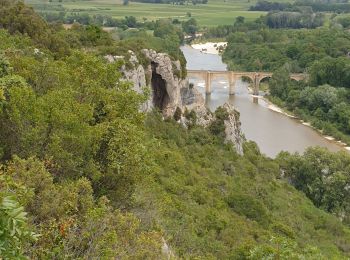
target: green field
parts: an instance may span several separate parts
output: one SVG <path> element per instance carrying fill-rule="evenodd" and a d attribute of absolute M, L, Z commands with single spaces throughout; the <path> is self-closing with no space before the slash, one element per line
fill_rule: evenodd
<path fill-rule="evenodd" d="M 243 16 L 248 20 L 254 20 L 266 12 L 252 12 L 248 11 L 249 6 L 255 4 L 255 1 L 223 0 L 209 0 L 209 3 L 204 5 L 191 5 L 150 4 L 144 3 L 130 2 L 128 6 L 122 5 L 120 0 L 92 0 L 90 1 L 69 1 L 61 3 L 68 12 L 79 8 L 81 13 L 98 14 L 102 14 L 109 15 L 115 18 L 121 18 L 127 16 L 134 16 L 141 21 L 144 17 L 149 20 L 153 20 L 161 18 L 177 18 L 181 20 L 187 19 L 187 13 L 190 12 L 192 16 L 198 21 L 201 26 L 214 26 L 219 25 L 232 24 L 234 20 L 237 16 Z M 48 5 L 48 0 L 28 0 L 25 2 L 32 5 L 38 10 L 40 10 L 40 4 L 47 3 Z M 59 3 L 54 2 L 54 6 Z"/>

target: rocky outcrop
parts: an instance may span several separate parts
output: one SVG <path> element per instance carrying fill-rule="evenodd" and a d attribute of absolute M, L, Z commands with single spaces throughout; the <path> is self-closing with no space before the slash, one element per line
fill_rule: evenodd
<path fill-rule="evenodd" d="M 153 104 L 161 110 L 165 116 L 172 116 L 177 108 L 178 107 L 182 109 L 187 105 L 194 104 L 199 102 L 198 97 L 190 89 L 188 80 L 180 78 L 181 70 L 181 65 L 179 61 L 173 61 L 168 54 L 162 53 L 158 53 L 153 50 L 142 50 L 143 54 L 148 58 L 151 64 L 148 69 L 151 75 L 151 85 L 153 96 Z M 192 96 L 191 102 L 187 99 Z"/>
<path fill-rule="evenodd" d="M 164 238 L 162 238 L 163 246 L 162 244 L 162 249 L 161 249 L 163 257 L 168 260 L 172 259 L 176 259 L 174 254 L 173 251 L 172 251 L 167 243 Z"/>
<path fill-rule="evenodd" d="M 144 87 L 149 87 L 151 90 L 151 94 L 150 98 L 142 108 L 144 111 L 148 111 L 155 107 L 161 110 L 165 117 L 172 117 L 177 107 L 183 110 L 187 107 L 191 109 L 196 106 L 200 106 L 204 105 L 204 100 L 200 93 L 195 89 L 191 87 L 187 79 L 181 78 L 181 65 L 179 61 L 172 60 L 168 54 L 162 53 L 157 53 L 156 51 L 145 49 L 141 51 L 148 61 L 149 65 L 144 67 L 140 64 L 136 55 L 130 50 L 128 54 L 130 57 L 128 62 L 128 66 L 124 65 L 122 66 L 121 71 L 124 77 L 124 80 L 131 82 L 135 91 L 141 93 L 144 89 Z M 113 56 L 109 55 L 105 58 L 111 62 L 125 58 L 122 56 Z"/>
<path fill-rule="evenodd" d="M 138 59 L 135 54 L 130 50 L 128 54 L 130 57 L 128 62 L 128 66 L 124 65 L 121 70 L 125 80 L 131 82 L 135 91 L 139 93 L 144 92 L 144 87 L 148 87 L 152 90 L 149 100 L 140 108 L 144 111 L 150 111 L 153 107 L 157 107 L 163 113 L 164 117 L 172 117 L 178 107 L 182 113 L 179 121 L 182 125 L 187 126 L 195 124 L 207 127 L 217 118 L 206 108 L 203 96 L 194 86 L 189 84 L 188 80 L 181 78 L 181 66 L 179 61 L 172 60 L 168 54 L 162 53 L 158 53 L 153 50 L 147 50 L 145 49 L 141 51 L 148 61 L 148 65 L 145 67 L 140 64 Z M 239 117 L 239 113 L 229 104 L 225 104 L 224 107 L 228 112 L 229 116 L 225 123 L 226 142 L 232 142 L 238 154 L 243 154 L 243 136 L 241 132 Z M 105 57 L 111 62 L 121 59 L 126 59 L 122 56 L 109 56 Z"/>
<path fill-rule="evenodd" d="M 223 107 L 227 110 L 228 114 L 228 119 L 224 121 L 225 129 L 225 141 L 227 142 L 231 142 L 235 147 L 237 153 L 241 155 L 243 155 L 243 144 L 244 138 L 241 129 L 241 123 L 239 119 L 239 112 L 232 106 L 227 103 L 225 103 Z"/>
<path fill-rule="evenodd" d="M 141 93 L 145 90 L 143 89 L 148 86 L 146 78 L 147 76 L 147 72 L 141 64 L 140 64 L 138 59 L 134 52 L 130 51 L 129 52 L 130 57 L 128 61 L 128 66 L 124 64 L 121 68 L 121 72 L 123 76 L 123 80 L 129 82 L 133 85 L 133 90 L 134 90 L 139 93 Z M 108 55 L 104 57 L 110 62 L 115 62 L 119 60 L 125 60 L 125 56 L 116 56 Z M 149 111 L 151 110 L 153 106 L 152 101 L 150 98 L 148 101 L 144 103 L 141 109 L 141 110 L 145 111 Z"/>

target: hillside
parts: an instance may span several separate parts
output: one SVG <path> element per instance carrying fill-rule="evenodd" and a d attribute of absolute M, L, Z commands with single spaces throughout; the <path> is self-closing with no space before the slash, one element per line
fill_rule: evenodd
<path fill-rule="evenodd" d="M 123 79 L 122 71 L 133 66 L 130 61 L 130 48 L 137 56 L 142 66 L 153 68 L 140 49 L 146 48 L 169 53 L 169 63 L 178 64 L 178 68 L 170 73 L 182 75 L 183 57 L 178 49 L 181 39 L 177 29 L 168 24 L 160 24 L 155 37 L 143 34 L 116 41 L 99 27 L 75 25 L 70 31 L 59 26 L 46 24 L 32 9 L 20 3 L 13 3 L 8 0 L 0 0 L 0 131 L 0 256 L 5 259 L 270 259 L 350 259 L 350 237 L 349 218 L 337 216 L 338 212 L 319 205 L 313 196 L 301 188 L 313 187 L 316 191 L 320 182 L 308 183 L 314 177 L 321 176 L 330 160 L 338 163 L 327 172 L 340 180 L 323 193 L 329 202 L 336 202 L 347 189 L 350 156 L 345 153 L 334 154 L 315 148 L 305 153 L 308 157 L 283 154 L 278 159 L 270 159 L 261 154 L 255 143 L 244 141 L 244 155 L 237 154 L 234 144 L 225 142 L 224 124 L 229 114 L 221 107 L 213 114 L 205 114 L 213 119 L 206 128 L 199 124 L 200 119 L 195 112 L 181 110 L 166 118 L 158 108 L 144 113 L 140 108 L 155 91 L 135 92 L 131 84 Z M 305 178 L 305 187 L 293 186 L 300 172 L 311 178 Z M 157 79 L 151 84 L 154 89 L 164 87 L 158 75 L 152 75 Z M 350 216 L 346 196 L 341 213 Z M 108 53 L 118 58 L 116 62 L 108 62 L 104 57 Z M 186 122 L 185 126 L 176 121 Z"/>

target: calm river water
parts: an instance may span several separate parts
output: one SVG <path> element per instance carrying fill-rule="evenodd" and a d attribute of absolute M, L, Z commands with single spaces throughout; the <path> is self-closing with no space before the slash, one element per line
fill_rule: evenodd
<path fill-rule="evenodd" d="M 240 119 L 242 123 L 242 129 L 247 139 L 257 143 L 262 153 L 270 157 L 274 157 L 281 151 L 298 152 L 302 153 L 308 146 L 319 146 L 326 147 L 332 151 L 337 151 L 343 149 L 340 145 L 323 137 L 316 131 L 309 127 L 302 124 L 297 120 L 271 110 L 268 108 L 268 104 L 263 100 L 259 99 L 257 104 L 249 93 L 247 88 L 247 84 L 241 81 L 237 81 L 235 87 L 235 96 L 229 96 L 228 84 L 225 79 L 212 81 L 212 91 L 211 95 L 206 97 L 206 101 L 207 107 L 213 111 L 217 107 L 227 102 L 232 103 L 240 113 Z M 211 54 L 205 54 L 188 46 L 183 46 L 182 49 L 187 61 L 187 69 L 202 70 L 226 70 L 226 64 L 223 63 L 219 55 Z M 190 79 L 204 96 L 205 92 L 204 81 L 197 79 Z"/>

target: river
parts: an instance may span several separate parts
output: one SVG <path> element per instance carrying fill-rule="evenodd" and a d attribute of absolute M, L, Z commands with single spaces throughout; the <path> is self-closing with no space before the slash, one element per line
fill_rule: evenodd
<path fill-rule="evenodd" d="M 317 146 L 326 147 L 331 151 L 337 151 L 345 149 L 335 142 L 325 139 L 321 134 L 309 127 L 300 123 L 300 121 L 274 111 L 268 108 L 268 104 L 262 99 L 257 100 L 250 95 L 247 87 L 247 83 L 241 81 L 237 81 L 235 87 L 235 95 L 229 96 L 228 82 L 224 79 L 212 80 L 212 91 L 211 95 L 205 95 L 205 91 L 204 80 L 190 78 L 190 82 L 193 82 L 197 88 L 206 98 L 206 105 L 212 112 L 219 106 L 227 102 L 233 105 L 240 113 L 240 117 L 242 130 L 246 138 L 257 143 L 261 152 L 268 156 L 273 158 L 281 151 L 297 152 L 302 153 L 308 146 Z M 226 64 L 222 63 L 221 56 L 214 54 L 206 54 L 194 49 L 189 46 L 183 46 L 182 49 L 187 61 L 187 69 L 200 70 L 226 70 Z"/>

